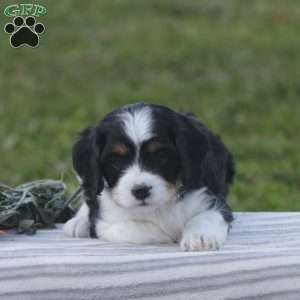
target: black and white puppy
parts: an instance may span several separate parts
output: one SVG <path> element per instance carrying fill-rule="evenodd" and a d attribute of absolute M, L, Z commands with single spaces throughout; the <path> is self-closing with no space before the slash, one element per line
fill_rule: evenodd
<path fill-rule="evenodd" d="M 161 106 L 138 103 L 111 112 L 98 124 L 84 130 L 73 148 L 73 165 L 82 182 L 86 200 L 75 217 L 65 224 L 64 231 L 67 236 L 80 237 L 97 237 L 104 240 L 115 242 L 148 243 L 163 243 L 178 242 L 185 251 L 217 250 L 225 241 L 231 223 L 233 219 L 231 210 L 226 201 L 230 183 L 233 183 L 234 169 L 232 157 L 219 138 L 214 135 L 191 114 L 181 114 Z"/>

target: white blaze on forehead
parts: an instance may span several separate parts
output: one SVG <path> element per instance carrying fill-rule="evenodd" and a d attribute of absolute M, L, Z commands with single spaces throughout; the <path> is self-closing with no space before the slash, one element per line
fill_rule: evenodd
<path fill-rule="evenodd" d="M 124 128 L 125 132 L 130 139 L 137 145 L 146 140 L 150 139 L 152 134 L 152 126 L 151 109 L 148 107 L 142 107 L 142 108 L 131 111 L 127 111 L 123 113 L 122 113 L 121 117 L 124 125 Z"/>

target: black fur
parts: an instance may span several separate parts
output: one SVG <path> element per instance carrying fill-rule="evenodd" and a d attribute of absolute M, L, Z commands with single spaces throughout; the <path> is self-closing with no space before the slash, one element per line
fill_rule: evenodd
<path fill-rule="evenodd" d="M 100 151 L 99 146 L 97 143 L 97 129 L 94 127 L 90 127 L 81 132 L 81 138 L 76 142 L 74 146 L 72 155 L 74 168 L 82 180 L 82 185 L 86 198 L 86 202 L 89 207 L 90 231 L 90 236 L 94 238 L 97 237 L 95 227 L 95 223 L 98 216 L 99 209 L 99 205 L 97 199 L 97 195 L 101 193 L 104 184 L 103 179 L 101 168 L 99 168 L 99 155 Z"/>
<path fill-rule="evenodd" d="M 160 150 L 154 153 L 147 152 L 147 141 L 142 145 L 139 158 L 141 166 L 163 177 L 167 182 L 174 183 L 180 181 L 182 185 L 180 191 L 185 193 L 205 186 L 214 197 L 212 205 L 220 210 L 226 222 L 230 223 L 233 219 L 231 210 L 226 202 L 229 186 L 234 180 L 234 163 L 231 155 L 220 139 L 211 132 L 191 114 L 180 114 L 162 106 L 139 103 L 122 108 L 109 114 L 97 125 L 84 130 L 80 138 L 75 144 L 73 150 L 73 160 L 74 168 L 82 179 L 82 184 L 90 210 L 91 236 L 95 236 L 95 219 L 99 217 L 100 209 L 98 205 L 97 197 L 102 191 L 104 187 L 104 178 L 110 188 L 116 184 L 123 171 L 131 164 L 135 155 L 136 147 L 126 135 L 123 129 L 120 113 L 126 111 L 131 113 L 146 106 L 151 108 L 154 127 L 153 131 L 154 137 L 161 145 Z M 128 153 L 123 157 L 114 155 L 111 151 L 111 147 L 116 141 L 121 142 L 128 148 Z"/>

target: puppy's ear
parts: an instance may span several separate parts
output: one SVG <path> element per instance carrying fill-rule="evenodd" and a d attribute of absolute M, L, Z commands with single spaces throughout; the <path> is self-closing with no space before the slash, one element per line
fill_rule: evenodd
<path fill-rule="evenodd" d="M 222 142 L 194 117 L 190 115 L 185 115 L 179 114 L 178 123 L 176 131 L 176 144 L 181 160 L 182 181 L 184 189 L 187 191 L 198 189 L 202 187 L 206 187 L 216 195 L 220 195 L 224 196 L 227 194 L 228 186 L 227 178 L 226 177 L 229 154 Z"/>
<path fill-rule="evenodd" d="M 86 199 L 86 202 L 89 207 L 90 229 L 90 237 L 96 237 L 95 222 L 99 212 L 99 204 L 97 200 L 97 196 L 102 192 L 104 185 L 103 177 L 99 162 L 99 158 L 101 150 L 98 142 L 97 141 L 97 133 L 95 127 L 89 127 L 82 132 L 78 141 L 74 144 L 72 154 L 73 165 L 75 170 L 78 174 L 82 181 L 82 185 Z"/>

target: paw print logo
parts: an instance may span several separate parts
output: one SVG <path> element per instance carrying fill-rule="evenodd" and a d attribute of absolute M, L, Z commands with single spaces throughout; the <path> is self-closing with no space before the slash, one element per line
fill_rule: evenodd
<path fill-rule="evenodd" d="M 46 27 L 41 23 L 36 23 L 35 17 L 29 16 L 24 20 L 24 18 L 20 16 L 14 18 L 13 23 L 7 23 L 4 28 L 5 32 L 11 35 L 10 38 L 10 43 L 12 47 L 17 48 L 23 45 L 26 45 L 34 48 L 38 46 L 39 42 L 39 35 L 43 33 Z"/>

